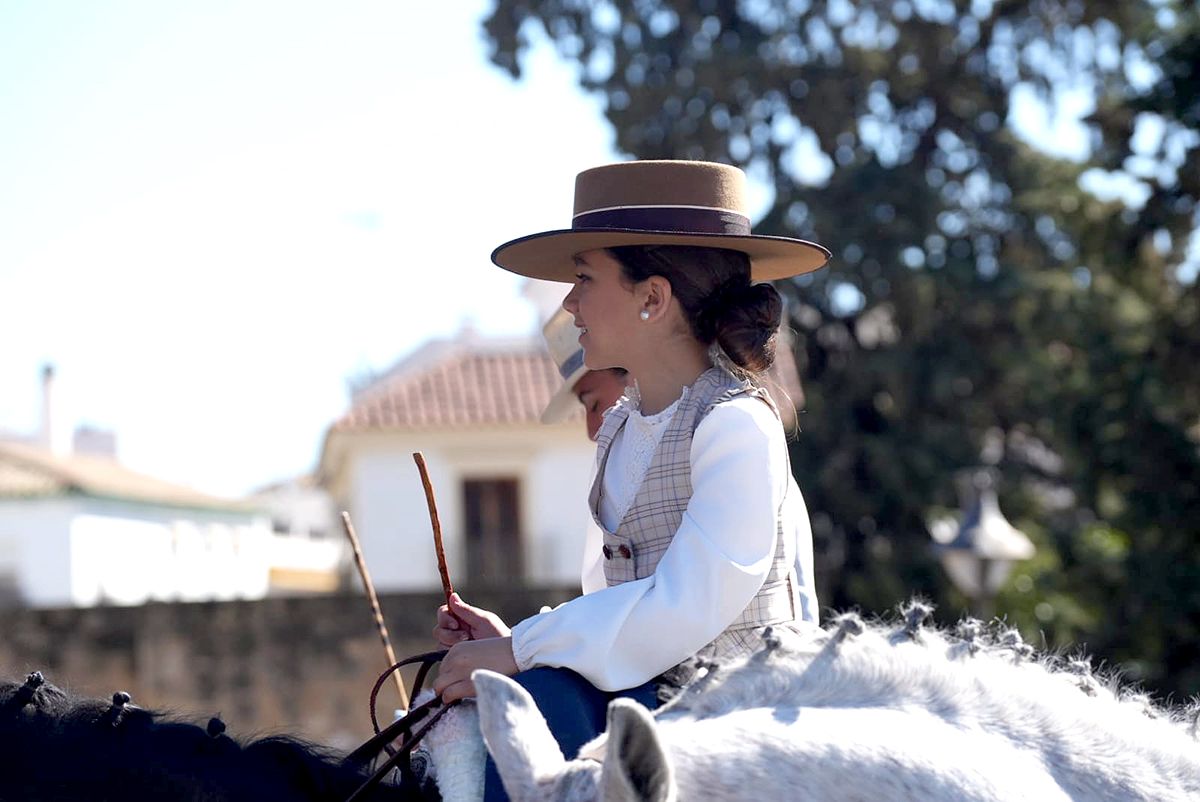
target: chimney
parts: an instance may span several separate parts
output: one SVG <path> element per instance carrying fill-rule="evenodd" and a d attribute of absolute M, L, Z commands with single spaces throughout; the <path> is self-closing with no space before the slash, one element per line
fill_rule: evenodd
<path fill-rule="evenodd" d="M 117 452 L 115 432 L 91 426 L 85 424 L 75 428 L 72 444 L 72 454 L 104 457 L 115 460 Z"/>
<path fill-rule="evenodd" d="M 40 444 L 55 455 L 65 455 L 70 453 L 71 445 L 68 427 L 64 425 L 55 386 L 55 370 L 52 364 L 43 365 L 42 376 L 42 414 Z"/>

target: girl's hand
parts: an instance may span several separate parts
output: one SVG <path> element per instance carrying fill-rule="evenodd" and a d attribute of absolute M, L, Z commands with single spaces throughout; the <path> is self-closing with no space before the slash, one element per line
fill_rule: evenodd
<path fill-rule="evenodd" d="M 437 678 L 434 684 L 434 690 L 446 703 L 475 696 L 475 689 L 470 676 L 475 669 L 487 669 L 509 676 L 517 673 L 518 669 L 513 655 L 511 637 L 493 637 L 479 640 L 464 641 L 452 646 L 441 662 Z"/>
<path fill-rule="evenodd" d="M 498 616 L 492 612 L 465 604 L 455 592 L 450 598 L 450 606 L 442 605 L 437 611 L 437 624 L 433 631 L 434 638 L 444 647 L 451 647 L 462 641 L 492 638 L 507 638 L 510 634 L 510 630 Z"/>

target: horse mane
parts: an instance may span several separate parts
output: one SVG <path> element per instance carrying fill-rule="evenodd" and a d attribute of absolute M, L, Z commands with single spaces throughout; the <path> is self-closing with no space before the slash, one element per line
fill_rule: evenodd
<path fill-rule="evenodd" d="M 32 672 L 23 683 L 0 681 L 0 751 L 7 769 L 0 773 L 0 799 L 22 798 L 116 800 L 243 800 L 259 802 L 263 799 L 344 800 L 367 778 L 362 769 L 344 766 L 335 752 L 303 739 L 279 734 L 242 741 L 226 733 L 225 723 L 213 716 L 204 727 L 169 714 L 136 706 L 128 693 L 115 692 L 111 702 L 78 696 L 45 681 L 39 672 Z M 397 788 L 381 786 L 370 799 L 396 799 Z"/>
<path fill-rule="evenodd" d="M 1016 630 L 997 621 L 989 625 L 968 617 L 949 630 L 929 624 L 932 606 L 918 598 L 900 607 L 896 616 L 866 620 L 852 611 L 835 617 L 823 628 L 767 631 L 762 650 L 728 663 L 700 661 L 700 677 L 656 712 L 659 719 L 707 719 L 742 708 L 799 705 L 814 707 L 920 707 L 949 720 L 972 721 L 1021 741 L 1035 731 L 1045 735 L 1057 729 L 1094 727 L 1105 733 L 1127 733 L 1129 738 L 1150 737 L 1157 742 L 1196 745 L 1200 723 L 1200 701 L 1181 706 L 1161 704 L 1135 686 L 1124 684 L 1116 672 L 1095 670 L 1087 656 L 1037 652 Z"/>

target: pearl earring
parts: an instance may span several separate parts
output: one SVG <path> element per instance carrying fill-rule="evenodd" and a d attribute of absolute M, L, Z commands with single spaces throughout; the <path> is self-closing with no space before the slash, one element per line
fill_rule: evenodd
<path fill-rule="evenodd" d="M 649 311 L 645 309 L 640 311 L 639 316 L 643 321 L 648 321 L 650 317 Z"/>

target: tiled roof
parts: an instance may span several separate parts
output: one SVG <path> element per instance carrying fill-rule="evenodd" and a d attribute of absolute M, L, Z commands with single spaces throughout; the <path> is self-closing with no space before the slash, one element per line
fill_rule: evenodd
<path fill-rule="evenodd" d="M 20 443 L 0 441 L 0 499 L 29 498 L 76 494 L 179 507 L 243 511 L 251 508 L 245 503 L 213 497 L 194 490 L 137 473 L 106 457 L 76 454 L 57 455 L 42 447 Z"/>
<path fill-rule="evenodd" d="M 0 456 L 0 498 L 31 497 L 55 494 L 61 490 L 63 484 L 49 473 L 31 466 Z"/>
<path fill-rule="evenodd" d="M 460 342 L 436 343 L 427 346 L 355 396 L 348 412 L 332 426 L 332 431 L 395 428 L 414 428 L 490 424 L 522 424 L 538 422 L 543 409 L 563 381 L 539 339 L 489 341 L 468 339 Z"/>

